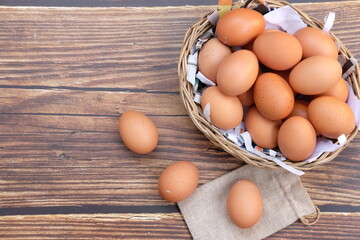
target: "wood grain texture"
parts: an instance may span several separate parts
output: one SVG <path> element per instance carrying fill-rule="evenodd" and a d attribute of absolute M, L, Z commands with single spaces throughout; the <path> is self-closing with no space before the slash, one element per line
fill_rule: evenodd
<path fill-rule="evenodd" d="M 187 159 L 195 162 L 200 169 L 201 183 L 212 180 L 243 164 L 212 145 L 193 125 L 187 116 L 151 116 L 159 128 L 160 139 L 158 148 L 149 155 L 138 155 L 131 152 L 120 142 L 117 130 L 117 115 L 100 117 L 96 116 L 19 115 L 9 114 L 0 116 L 0 125 L 3 132 L 0 136 L 2 180 L 0 187 L 0 191 L 6 194 L 0 198 L 1 207 L 13 207 L 59 205 L 75 205 L 79 203 L 86 204 L 137 205 L 146 200 L 146 204 L 164 204 L 157 192 L 157 179 L 161 171 L 172 162 Z M 358 137 L 356 138 L 338 158 L 330 163 L 308 172 L 302 179 L 311 196 L 318 205 L 328 204 L 360 206 L 360 196 L 359 192 L 360 178 L 360 172 L 357 161 L 360 153 Z M 28 199 L 37 200 L 29 203 Z"/>
<path fill-rule="evenodd" d="M 64 7 L 148 7 L 169 6 L 200 5 L 214 5 L 218 4 L 218 0 L 195 0 L 197 1 L 189 0 L 152 0 L 154 1 L 142 0 L 85 0 L 68 1 L 66 0 L 0 0 L 0 5 L 13 6 L 41 6 Z M 308 3 L 308 0 L 288 0 L 288 2 L 293 3 Z M 314 2 L 328 2 L 332 0 L 315 0 Z M 345 0 L 339 0 L 342 1 L 347 1 Z"/>
<path fill-rule="evenodd" d="M 131 8 L 44 8 L 0 7 L 0 217 L 0 237 L 6 239 L 88 239 L 115 238 L 134 239 L 143 238 L 166 239 L 182 238 L 187 239 L 191 237 L 180 214 L 175 206 L 162 200 L 157 191 L 157 180 L 160 172 L 173 161 L 191 160 L 198 166 L 202 184 L 214 179 L 244 164 L 214 146 L 195 128 L 182 105 L 178 92 L 177 63 L 183 37 L 187 29 L 203 15 L 213 10 L 215 6 L 183 7 Z M 359 236 L 360 190 L 360 138 L 358 135 L 335 160 L 308 172 L 301 178 L 315 204 L 325 212 L 318 224 L 308 229 L 297 222 L 271 237 L 271 239 L 336 239 L 355 239 Z M 121 113 L 130 109 L 142 111 L 151 117 L 159 128 L 160 139 L 158 148 L 149 155 L 138 155 L 131 152 L 121 143 L 117 129 L 117 120 Z M 352 52 L 360 60 L 359 36 L 360 19 L 358 15 L 359 1 L 296 5 L 301 9 L 312 16 L 322 19 L 331 11 L 336 12 L 334 32 Z M 157 219 L 140 219 L 143 214 Z"/>
<path fill-rule="evenodd" d="M 12 216 L 0 217 L 0 229 L 6 229 L 7 231 L 0 231 L 0 237 L 8 239 L 69 239 L 191 239 L 191 236 L 180 213 L 176 214 L 101 214 L 55 215 L 41 216 L 43 215 L 25 216 Z M 330 214 L 323 214 L 317 225 L 311 226 L 304 226 L 301 222 L 296 222 L 288 227 L 265 239 L 344 239 L 353 240 L 357 239 L 360 234 L 360 225 L 358 219 L 360 215 Z"/>

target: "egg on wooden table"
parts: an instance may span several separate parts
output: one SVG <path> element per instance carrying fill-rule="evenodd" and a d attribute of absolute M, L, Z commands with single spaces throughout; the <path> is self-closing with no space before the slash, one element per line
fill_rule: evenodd
<path fill-rule="evenodd" d="M 196 165 L 189 161 L 179 161 L 181 162 L 176 162 L 167 167 L 161 174 L 158 181 L 158 190 L 162 198 L 170 202 L 178 202 L 183 200 L 190 196 L 196 189 L 198 185 L 199 179 L 199 173 Z"/>
<path fill-rule="evenodd" d="M 136 153 L 140 154 L 144 154 L 149 153 L 155 149 L 158 143 L 158 133 L 157 128 L 153 121 L 143 113 L 136 111 L 127 111 L 119 118 L 118 125 L 120 136 L 123 142 L 127 148 Z"/>

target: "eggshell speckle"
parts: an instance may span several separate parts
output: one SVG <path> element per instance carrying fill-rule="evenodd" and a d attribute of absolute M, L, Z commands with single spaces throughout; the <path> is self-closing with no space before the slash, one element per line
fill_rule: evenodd
<path fill-rule="evenodd" d="M 248 50 L 239 50 L 224 58 L 222 62 L 219 67 L 217 77 L 217 82 L 220 89 L 224 94 L 231 96 L 236 96 L 241 94 L 247 91 L 254 83 L 257 77 L 259 70 L 259 66 L 258 61 L 254 53 Z"/>
<path fill-rule="evenodd" d="M 256 184 L 249 180 L 241 180 L 233 185 L 228 195 L 227 202 L 227 206 L 228 214 L 233 223 L 242 228 L 250 228 L 258 222 L 261 217 L 263 209 L 263 202 L 261 193 L 259 189 Z"/>
<path fill-rule="evenodd" d="M 201 99 L 201 105 L 203 110 L 208 103 L 210 106 L 210 119 L 212 124 L 219 128 L 224 129 L 229 129 L 234 128 L 240 124 L 243 118 L 243 108 L 239 99 L 235 96 L 228 96 L 222 93 L 217 86 L 213 86 L 206 89 L 203 93 Z"/>
<path fill-rule="evenodd" d="M 213 39 L 208 40 L 201 49 L 199 54 L 198 61 L 198 67 L 200 72 L 206 77 L 215 83 L 217 82 L 217 72 L 220 64 L 225 57 L 231 54 L 231 52 L 230 48 L 222 43 L 216 38 L 211 38 Z"/>
<path fill-rule="evenodd" d="M 199 179 L 199 173 L 196 165 L 189 161 L 181 161 L 172 164 L 165 169 L 161 174 L 158 181 L 158 189 L 160 194 L 162 198 L 170 202 L 178 202 L 183 200 L 190 196 L 194 192 L 198 185 Z"/>
<path fill-rule="evenodd" d="M 308 158 L 313 152 L 315 148 L 316 144 L 316 134 L 314 128 L 310 122 L 310 121 L 300 116 L 293 116 L 286 120 L 282 125 L 279 130 L 278 137 L 278 145 L 281 152 L 284 156 L 290 160 L 295 161 L 302 161 Z"/>
<path fill-rule="evenodd" d="M 289 85 L 283 78 L 276 74 L 272 73 L 264 73 L 259 76 L 254 85 L 253 93 L 254 97 L 255 104 L 259 112 L 265 117 L 271 120 L 279 120 L 285 118 L 292 111 L 294 104 L 294 96 L 292 91 Z"/>
<path fill-rule="evenodd" d="M 132 151 L 136 153 L 143 154 L 149 153 L 155 149 L 157 145 L 158 141 L 158 132 L 156 126 L 152 120 L 144 114 L 140 112 L 134 111 L 128 111 L 123 113 L 119 120 L 118 125 L 120 136 L 124 144 Z"/>
<path fill-rule="evenodd" d="M 216 32 L 219 39 L 225 44 L 231 46 L 242 46 L 248 43 L 259 35 L 264 31 L 266 23 L 264 17 L 258 12 L 254 10 L 246 8 L 238 8 L 240 9 L 235 9 L 227 13 L 219 19 L 216 28 Z"/>
<path fill-rule="evenodd" d="M 281 125 L 283 121 L 279 120 L 274 121 L 266 118 L 261 115 L 255 106 L 254 106 L 248 110 L 246 114 L 245 121 L 246 130 L 249 132 L 254 143 L 261 147 L 266 148 L 274 148 L 277 146 L 277 142 L 278 132 Z"/>
<path fill-rule="evenodd" d="M 308 108 L 308 115 L 311 122 L 319 133 L 326 137 L 337 139 L 341 134 L 349 135 L 355 127 L 355 118 L 354 114 L 349 106 L 344 102 L 334 97 L 330 96 L 321 96 L 311 101 Z"/>
<path fill-rule="evenodd" d="M 256 39 L 253 46 L 253 50 L 256 55 L 261 63 L 270 68 L 274 70 L 281 70 L 279 71 L 287 70 L 291 68 L 297 64 L 301 60 L 302 54 L 302 49 L 300 44 L 298 40 L 293 36 L 285 32 L 276 31 L 274 32 L 269 32 L 262 34 L 258 37 Z"/>

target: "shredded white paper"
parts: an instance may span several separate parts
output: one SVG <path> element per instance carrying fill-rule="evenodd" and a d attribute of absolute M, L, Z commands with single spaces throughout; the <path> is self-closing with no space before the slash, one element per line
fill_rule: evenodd
<path fill-rule="evenodd" d="M 201 94 L 198 92 L 196 92 L 194 96 L 194 102 L 198 103 L 199 105 L 201 102 Z"/>
<path fill-rule="evenodd" d="M 212 81 L 204 76 L 199 70 L 198 73 L 196 75 L 197 78 L 203 83 L 209 86 L 215 86 L 216 84 Z"/>
<path fill-rule="evenodd" d="M 206 105 L 203 111 L 204 118 L 210 123 L 211 123 L 210 112 L 210 105 L 209 103 L 207 104 Z"/>
<path fill-rule="evenodd" d="M 216 25 L 219 18 L 219 14 L 217 10 L 215 10 L 212 14 L 208 15 L 207 18 L 212 25 L 214 26 Z"/>
<path fill-rule="evenodd" d="M 314 151 L 311 156 L 307 159 L 305 161 L 310 163 L 317 159 L 319 156 L 325 152 L 330 152 L 338 150 L 338 149 L 342 146 L 338 144 L 334 144 L 331 140 L 321 137 L 320 136 L 317 140 L 316 147 Z M 346 143 L 346 140 L 345 141 Z"/>
<path fill-rule="evenodd" d="M 302 21 L 301 17 L 296 10 L 295 10 L 289 6 L 285 6 L 280 8 L 279 8 L 269 12 L 269 13 L 265 14 L 264 17 L 266 21 L 266 28 L 269 29 L 269 28 L 274 29 L 281 29 L 293 35 L 295 32 L 302 28 L 304 28 L 308 26 Z"/>
<path fill-rule="evenodd" d="M 347 102 L 348 106 L 349 105 L 353 112 L 355 116 L 355 121 L 359 131 L 360 129 L 360 102 L 359 98 L 357 98 L 351 86 L 346 82 L 348 86 L 349 94 Z"/>
<path fill-rule="evenodd" d="M 197 68 L 198 52 L 197 50 L 194 54 L 190 54 L 188 58 L 188 64 L 187 80 L 193 85 L 195 85 L 196 76 Z"/>
<path fill-rule="evenodd" d="M 335 14 L 334 12 L 330 12 L 326 18 L 324 19 L 325 23 L 323 28 L 322 30 L 327 33 L 329 33 L 329 32 L 331 29 L 334 23 L 335 19 Z"/>

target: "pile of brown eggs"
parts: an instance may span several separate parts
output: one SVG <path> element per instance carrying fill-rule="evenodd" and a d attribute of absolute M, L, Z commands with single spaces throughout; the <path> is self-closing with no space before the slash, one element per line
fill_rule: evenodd
<path fill-rule="evenodd" d="M 346 103 L 348 95 L 348 87 L 342 76 L 342 67 L 338 60 L 338 49 L 334 41 L 328 34 L 317 28 L 306 27 L 299 30 L 293 35 L 276 29 L 265 29 L 266 23 L 263 15 L 252 9 L 240 8 L 227 13 L 217 22 L 216 31 L 217 36 L 207 41 L 200 51 L 198 61 L 199 72 L 217 85 L 205 89 L 202 94 L 201 105 L 203 109 L 208 105 L 210 106 L 210 120 L 213 125 L 224 130 L 235 128 L 244 120 L 246 129 L 250 134 L 254 143 L 263 148 L 279 148 L 282 154 L 288 159 L 294 161 L 302 161 L 308 158 L 313 152 L 316 146 L 317 136 L 321 135 L 328 138 L 335 139 L 343 134 L 349 135 L 355 126 L 355 117 L 351 109 Z M 244 106 L 249 109 L 245 115 Z"/>

